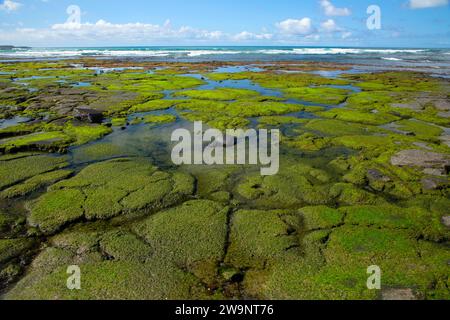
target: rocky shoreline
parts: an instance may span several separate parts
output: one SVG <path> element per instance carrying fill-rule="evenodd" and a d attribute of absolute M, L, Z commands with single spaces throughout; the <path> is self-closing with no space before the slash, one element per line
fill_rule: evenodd
<path fill-rule="evenodd" d="M 408 71 L 355 72 L 354 66 L 328 63 L 294 62 L 244 62 L 181 63 L 87 59 L 1 63 L 0 68 L 0 290 L 3 299 L 405 299 L 449 299 L 450 145 L 450 80 Z M 280 174 L 262 178 L 258 169 L 250 166 L 175 166 L 170 163 L 170 130 L 190 126 L 195 120 L 220 130 L 243 128 L 278 128 L 282 131 Z M 377 264 L 383 270 L 382 291 L 367 290 L 367 267 Z M 81 266 L 83 290 L 70 291 L 66 287 L 68 265 Z M 334 75 L 326 77 L 319 74 L 324 70 Z"/>

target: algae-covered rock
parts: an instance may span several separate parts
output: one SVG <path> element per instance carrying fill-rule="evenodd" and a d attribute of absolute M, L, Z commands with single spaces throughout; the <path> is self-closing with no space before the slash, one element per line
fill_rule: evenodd
<path fill-rule="evenodd" d="M 29 219 L 30 223 L 37 226 L 45 233 L 54 233 L 67 224 L 84 218 L 89 220 L 108 219 L 124 213 L 135 212 L 141 210 L 150 210 L 163 208 L 172 205 L 193 193 L 194 179 L 188 175 L 177 173 L 171 174 L 160 171 L 143 159 L 116 159 L 88 166 L 77 175 L 69 180 L 62 181 L 52 186 L 49 192 L 37 199 L 30 207 L 31 213 Z"/>
<path fill-rule="evenodd" d="M 144 117 L 144 121 L 145 123 L 156 124 L 161 124 L 175 122 L 177 118 L 173 115 L 169 115 L 167 114 L 165 115 L 149 115 Z"/>
<path fill-rule="evenodd" d="M 33 239 L 24 239 L 21 238 L 17 239 L 0 239 L 0 264 L 4 265 L 11 260 L 21 255 L 25 255 L 26 251 L 32 248 L 35 243 Z"/>
<path fill-rule="evenodd" d="M 14 198 L 24 196 L 43 187 L 48 186 L 66 178 L 70 176 L 74 172 L 71 170 L 57 170 L 37 175 L 27 180 L 22 183 L 9 188 L 0 193 L 0 198 Z"/>
<path fill-rule="evenodd" d="M 162 259 L 165 261 L 169 261 L 190 271 L 197 276 L 210 283 L 215 276 L 217 266 L 224 254 L 227 230 L 227 218 L 228 208 L 221 205 L 215 202 L 204 200 L 188 201 L 180 206 L 166 211 L 160 212 L 135 225 L 134 230 L 154 249 L 154 259 Z"/>
<path fill-rule="evenodd" d="M 338 226 L 343 223 L 344 214 L 335 209 L 330 208 L 325 206 L 314 206 L 312 207 L 304 207 L 299 211 L 302 216 L 303 220 L 303 227 L 308 231 L 323 229 L 330 229 Z"/>
<path fill-rule="evenodd" d="M 60 157 L 41 155 L 34 155 L 22 157 L 17 156 L 13 159 L 9 158 L 0 157 L 0 189 L 11 186 L 29 178 L 57 169 L 61 168 L 67 165 L 65 157 Z"/>
<path fill-rule="evenodd" d="M 235 188 L 235 193 L 249 201 L 255 206 L 259 208 L 269 208 L 273 209 L 282 208 L 292 208 L 297 207 L 303 204 L 309 204 L 313 205 L 326 204 L 333 201 L 334 195 L 330 193 L 330 176 L 323 170 L 315 168 L 309 165 L 300 164 L 282 166 L 280 172 L 276 175 L 263 177 L 258 174 L 247 174 Z"/>
<path fill-rule="evenodd" d="M 45 233 L 52 233 L 58 231 L 59 229 L 67 224 L 81 219 L 84 215 L 83 204 L 85 200 L 85 196 L 79 189 L 69 189 L 65 190 L 58 190 L 47 193 L 40 197 L 38 201 L 32 206 L 31 213 L 29 217 L 29 222 L 32 226 L 36 226 Z"/>
<path fill-rule="evenodd" d="M 259 95 L 259 93 L 255 91 L 243 89 L 221 88 L 213 90 L 196 90 L 182 91 L 174 95 L 177 97 L 188 97 L 193 99 L 206 100 L 210 100 L 229 101 L 233 100 L 240 99 L 255 97 Z"/>
<path fill-rule="evenodd" d="M 292 98 L 308 101 L 313 103 L 333 105 L 337 105 L 343 102 L 347 99 L 347 95 L 348 91 L 343 89 L 334 88 L 328 87 L 317 87 L 313 88 L 307 87 L 302 88 L 294 88 L 284 89 L 283 91 L 287 97 Z"/>
<path fill-rule="evenodd" d="M 144 264 L 135 262 L 121 261 L 106 261 L 97 263 L 80 265 L 81 277 L 81 290 L 68 290 L 66 286 L 67 280 L 67 266 L 60 267 L 47 274 L 40 274 L 38 278 L 32 273 L 19 282 L 17 286 L 6 295 L 6 299 L 19 300 L 115 300 L 119 299 L 142 300 L 160 300 L 189 299 L 196 295 L 196 291 L 201 292 L 203 289 L 194 276 L 187 273 L 170 264 L 164 264 L 158 261 Z"/>
<path fill-rule="evenodd" d="M 241 210 L 233 214 L 231 222 L 230 244 L 228 250 L 225 262 L 228 264 L 240 269 L 251 268 L 258 268 L 262 269 L 265 265 L 285 256 L 287 251 L 298 251 L 299 247 L 299 237 L 297 233 L 300 228 L 300 217 L 293 212 L 280 210 L 272 211 Z"/>

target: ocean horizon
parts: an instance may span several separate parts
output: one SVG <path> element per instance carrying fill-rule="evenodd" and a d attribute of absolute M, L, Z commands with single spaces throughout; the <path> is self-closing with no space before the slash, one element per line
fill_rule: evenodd
<path fill-rule="evenodd" d="M 173 61 L 188 62 L 211 61 L 244 61 L 248 62 L 255 61 L 308 61 L 366 65 L 376 68 L 409 68 L 420 71 L 429 72 L 445 75 L 450 73 L 450 48 L 412 48 L 390 47 L 344 47 L 322 46 L 104 46 L 98 47 L 19 47 L 9 50 L 0 50 L 0 59 L 8 60 L 15 59 L 64 59 L 88 57 L 105 58 L 125 58 L 155 61 Z"/>

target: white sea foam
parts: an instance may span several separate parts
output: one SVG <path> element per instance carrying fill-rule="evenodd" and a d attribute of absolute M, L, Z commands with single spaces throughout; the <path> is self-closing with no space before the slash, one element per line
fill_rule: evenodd
<path fill-rule="evenodd" d="M 391 57 L 383 57 L 380 59 L 391 61 L 403 61 L 403 59 Z"/>
<path fill-rule="evenodd" d="M 171 56 L 178 57 L 194 57 L 220 55 L 255 54 L 276 55 L 335 55 L 380 54 L 384 55 L 401 54 L 416 54 L 428 51 L 423 49 L 376 49 L 354 48 L 268 48 L 256 50 L 248 49 L 238 49 L 234 50 L 229 48 L 215 49 L 204 48 L 198 49 L 182 48 L 178 50 L 150 48 L 123 48 L 75 49 L 66 49 L 51 48 L 47 49 L 39 49 L 19 50 L 0 52 L 0 56 L 6 57 L 29 58 L 50 58 L 69 57 L 92 56 L 129 57 L 167 57 Z M 450 54 L 450 52 L 446 52 L 443 54 Z"/>

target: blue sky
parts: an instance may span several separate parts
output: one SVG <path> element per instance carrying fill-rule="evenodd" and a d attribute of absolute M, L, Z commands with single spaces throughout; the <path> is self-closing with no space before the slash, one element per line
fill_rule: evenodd
<path fill-rule="evenodd" d="M 219 45 L 266 45 L 400 47 L 450 47 L 450 13 L 449 0 L 283 0 L 132 0 L 124 1 L 102 0 L 0 0 L 0 44 L 39 46 L 67 46 L 178 45 L 182 46 Z M 371 30 L 367 29 L 367 9 L 369 5 L 378 5 L 381 10 L 381 30 Z M 79 20 L 76 14 L 69 19 L 67 8 L 71 5 L 77 5 L 81 10 Z"/>

